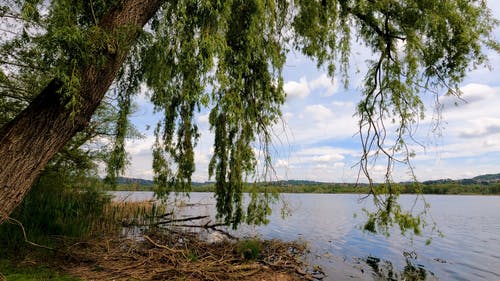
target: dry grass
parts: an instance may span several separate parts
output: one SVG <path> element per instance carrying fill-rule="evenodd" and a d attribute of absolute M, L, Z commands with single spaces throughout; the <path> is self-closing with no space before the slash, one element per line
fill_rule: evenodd
<path fill-rule="evenodd" d="M 162 205 L 158 205 L 151 201 L 129 202 L 112 202 L 106 205 L 103 210 L 104 214 L 103 219 L 95 220 L 93 222 L 91 233 L 95 236 L 104 234 L 109 235 L 115 235 L 121 232 L 123 227 L 132 226 L 148 225 L 153 222 L 158 215 L 165 213 L 166 208 Z"/>
<path fill-rule="evenodd" d="M 274 240 L 266 241 L 257 241 L 258 253 L 249 259 L 241 249 L 242 243 L 228 240 L 216 243 L 208 243 L 192 232 L 183 232 L 173 229 L 149 230 L 148 234 L 123 235 L 124 226 L 133 229 L 140 225 L 147 226 L 166 213 L 166 208 L 157 206 L 151 201 L 146 202 L 114 202 L 104 207 L 104 219 L 94 222 L 90 238 L 81 240 L 59 237 L 60 241 L 59 246 L 48 259 L 46 255 L 31 260 L 36 264 L 48 266 L 72 276 L 88 280 L 255 280 L 282 280 L 287 281 L 308 279 L 312 281 L 314 276 L 304 271 L 305 266 L 301 258 L 305 250 L 304 244 Z"/>
<path fill-rule="evenodd" d="M 262 251 L 260 257 L 254 260 L 246 260 L 237 250 L 237 243 L 227 241 L 211 244 L 199 240 L 195 234 L 189 233 L 161 234 L 157 233 L 150 236 L 144 236 L 144 240 L 111 238 L 81 242 L 68 243 L 65 252 L 55 264 L 60 270 L 68 273 L 73 276 L 89 280 L 295 280 L 312 279 L 312 276 L 302 271 L 303 265 L 300 257 L 304 250 L 304 245 L 273 240 L 267 241 L 262 241 Z"/>

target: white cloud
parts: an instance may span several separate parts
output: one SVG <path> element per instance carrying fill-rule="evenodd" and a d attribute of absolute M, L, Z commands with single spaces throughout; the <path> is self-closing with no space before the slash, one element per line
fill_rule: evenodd
<path fill-rule="evenodd" d="M 318 146 L 316 147 L 312 147 L 300 150 L 296 154 L 300 156 L 313 155 L 323 155 L 327 154 L 332 155 L 345 155 L 356 156 L 360 154 L 356 151 L 351 149 L 346 149 L 341 147 L 323 146 Z M 343 156 L 341 156 L 342 158 L 343 160 Z"/>
<path fill-rule="evenodd" d="M 327 76 L 327 74 L 323 73 L 314 80 L 310 81 L 304 76 L 301 77 L 298 82 L 296 81 L 290 81 L 286 82 L 284 86 L 284 90 L 289 100 L 299 99 L 303 99 L 307 97 L 314 91 L 318 91 L 320 96 L 328 97 L 334 95 L 338 90 L 338 81 Z"/>
<path fill-rule="evenodd" d="M 346 108 L 353 109 L 354 107 L 354 103 L 349 101 L 348 102 L 338 101 L 333 101 L 331 104 L 336 107 L 342 108 Z"/>
<path fill-rule="evenodd" d="M 139 92 L 135 95 L 135 99 L 134 100 L 140 105 L 138 106 L 149 105 L 151 104 L 150 97 L 150 91 L 145 84 L 141 84 L 140 87 Z"/>
<path fill-rule="evenodd" d="M 308 161 L 303 163 L 291 164 L 292 161 L 278 160 L 279 164 L 275 165 L 275 168 L 278 172 L 278 178 L 286 180 L 291 179 L 300 179 L 327 182 L 352 182 L 351 178 L 355 177 L 356 170 L 347 166 L 345 162 L 316 162 Z"/>
<path fill-rule="evenodd" d="M 315 104 L 311 105 L 306 105 L 297 109 L 291 114 L 287 114 L 286 119 L 286 124 L 290 133 L 292 144 L 303 145 L 308 145 L 326 140 L 345 138 L 350 138 L 357 132 L 357 119 L 353 116 L 353 109 L 348 107 L 336 108 L 330 108 L 325 104 Z M 281 123 L 276 127 L 275 131 L 281 130 Z M 291 112 L 291 109 L 286 111 Z"/>
<path fill-rule="evenodd" d="M 337 154 L 326 154 L 322 155 L 316 156 L 311 159 L 314 162 L 334 162 L 339 161 L 344 159 L 344 156 Z"/>
<path fill-rule="evenodd" d="M 496 92 L 495 88 L 489 86 L 484 84 L 472 83 L 471 83 L 464 86 L 460 89 L 463 93 L 462 97 L 466 102 L 471 103 L 477 101 L 483 100 L 488 98 L 492 98 L 495 94 Z"/>
<path fill-rule="evenodd" d="M 413 159 L 422 163 L 425 161 L 431 161 L 428 163 L 435 163 L 440 161 L 449 159 L 470 158 L 478 157 L 482 155 L 487 155 L 490 153 L 500 152 L 500 141 L 498 141 L 496 137 L 490 137 L 486 138 L 464 139 L 450 138 L 447 142 L 440 145 L 430 146 L 426 147 L 424 152 L 421 147 L 414 146 L 412 147 L 416 152 L 416 157 Z"/>
<path fill-rule="evenodd" d="M 481 84 L 468 84 L 461 88 L 463 95 L 463 99 L 467 101 L 466 103 L 462 101 L 458 101 L 456 106 L 452 104 L 458 99 L 451 97 L 443 97 L 444 109 L 442 115 L 446 123 L 446 131 L 447 137 L 454 136 L 470 137 L 474 134 L 484 134 L 493 133 L 498 125 L 498 108 L 500 104 L 500 87 L 493 87 Z"/>
<path fill-rule="evenodd" d="M 463 111 L 463 109 L 482 101 L 494 98 L 497 91 L 498 90 L 487 85 L 474 83 L 470 83 L 460 88 L 461 92 L 463 93 L 462 96 L 458 97 L 451 95 L 443 95 L 439 97 L 439 102 L 443 107 L 444 111 L 457 110 Z"/>
<path fill-rule="evenodd" d="M 143 154 L 146 153 L 151 154 L 152 148 L 155 141 L 155 137 L 151 135 L 150 136 L 146 136 L 146 138 L 141 139 L 127 140 L 125 146 L 127 152 L 131 155 Z"/>
<path fill-rule="evenodd" d="M 333 167 L 336 168 L 344 168 L 346 164 L 347 163 L 341 162 L 337 162 L 333 164 Z"/>
<path fill-rule="evenodd" d="M 278 168 L 288 168 L 290 167 L 289 162 L 288 160 L 282 159 L 278 159 L 276 162 L 275 167 Z"/>
<path fill-rule="evenodd" d="M 284 84 L 284 90 L 287 95 L 287 98 L 291 100 L 298 98 L 303 98 L 307 97 L 310 93 L 310 91 L 307 80 L 305 77 L 301 77 L 299 81 L 299 82 L 294 81 L 290 81 Z"/>
<path fill-rule="evenodd" d="M 322 147 L 313 147 L 291 152 L 289 156 L 285 159 L 282 158 L 275 161 L 275 165 L 277 168 L 296 169 L 302 169 L 320 167 L 343 168 L 345 165 L 345 158 L 356 154 L 356 152 L 351 150 L 341 148 L 326 146 Z M 292 174 L 295 176 L 303 173 L 302 172 Z"/>
<path fill-rule="evenodd" d="M 291 112 L 284 112 L 283 114 L 283 118 L 287 121 L 294 117 L 294 114 Z"/>
<path fill-rule="evenodd" d="M 195 149 L 195 161 L 197 164 L 198 165 L 208 165 L 210 160 L 213 153 L 213 150 L 207 151 L 201 148 L 197 147 Z"/>
<path fill-rule="evenodd" d="M 317 89 L 322 90 L 321 96 L 331 96 L 337 92 L 338 90 L 338 81 L 329 77 L 325 74 L 323 74 L 311 82 L 310 83 L 310 88 L 313 90 Z"/>
<path fill-rule="evenodd" d="M 500 133 L 500 119 L 494 118 L 479 118 L 468 122 L 472 124 L 471 128 L 466 128 L 461 130 L 458 137 L 467 138 L 483 138 L 486 136 L 492 135 Z"/>
<path fill-rule="evenodd" d="M 318 104 L 314 105 L 306 106 L 301 117 L 311 119 L 317 122 L 322 122 L 331 121 L 332 118 L 333 120 L 334 115 L 332 111 L 324 106 L 320 104 Z"/>

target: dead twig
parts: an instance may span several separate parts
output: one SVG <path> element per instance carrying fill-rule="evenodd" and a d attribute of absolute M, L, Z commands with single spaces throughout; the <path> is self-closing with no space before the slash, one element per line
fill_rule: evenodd
<path fill-rule="evenodd" d="M 55 249 L 50 247 L 38 244 L 31 241 L 27 238 L 27 235 L 25 229 L 23 225 L 20 221 L 15 219 L 11 217 L 7 217 L 7 222 L 19 225 L 23 233 L 24 241 L 29 244 L 33 246 L 34 246 L 54 251 Z"/>
<path fill-rule="evenodd" d="M 165 249 L 172 252 L 177 253 L 184 253 L 184 250 L 180 250 L 174 249 L 164 245 L 159 244 L 152 240 L 148 235 L 144 235 L 143 237 L 149 242 L 155 246 L 159 248 Z"/>

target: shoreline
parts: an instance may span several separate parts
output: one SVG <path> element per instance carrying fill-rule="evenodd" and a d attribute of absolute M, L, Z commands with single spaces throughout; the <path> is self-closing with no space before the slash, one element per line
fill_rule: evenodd
<path fill-rule="evenodd" d="M 0 280 L 7 280 L 24 276 L 29 280 L 48 280 L 34 273 L 44 269 L 50 280 L 72 281 L 81 280 L 228 280 L 254 281 L 261 280 L 281 280 L 285 281 L 306 280 L 323 280 L 324 274 L 317 270 L 308 269 L 305 263 L 300 258 L 307 250 L 306 246 L 297 242 L 286 242 L 279 240 L 260 240 L 254 239 L 235 241 L 226 240 L 213 243 L 201 240 L 191 233 L 156 232 L 133 238 L 108 236 L 82 240 L 64 238 L 60 247 L 53 250 L 35 249 L 22 260 L 0 259 Z"/>

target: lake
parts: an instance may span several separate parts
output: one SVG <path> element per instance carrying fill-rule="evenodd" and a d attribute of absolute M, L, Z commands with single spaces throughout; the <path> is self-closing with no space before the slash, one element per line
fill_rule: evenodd
<path fill-rule="evenodd" d="M 351 194 L 284 194 L 283 197 L 292 213 L 283 219 L 280 214 L 280 204 L 275 205 L 268 226 L 252 226 L 244 225 L 234 233 L 240 236 L 259 236 L 264 239 L 301 240 L 307 242 L 311 250 L 308 260 L 311 264 L 320 265 L 328 276 L 323 280 L 369 280 L 402 279 L 410 272 L 419 272 L 419 276 L 431 280 L 500 280 L 500 196 L 476 196 L 424 195 L 425 201 L 431 205 L 427 222 L 436 224 L 445 237 L 439 237 L 435 232 L 425 231 L 423 236 L 416 236 L 412 239 L 402 236 L 396 228 L 389 237 L 383 235 L 367 233 L 359 229 L 366 219 L 360 209 L 373 207 L 370 199 L 360 201 L 360 196 Z M 177 199 L 201 204 L 185 213 L 192 215 L 209 214 L 214 215 L 215 203 L 212 193 L 192 193 L 189 199 L 185 198 Z M 145 200 L 153 198 L 152 192 L 113 192 L 117 197 L 129 200 Z M 404 206 L 410 208 L 414 205 L 415 195 L 401 195 L 399 201 Z M 426 241 L 430 234 L 433 238 L 431 244 L 426 245 Z M 415 208 L 422 206 L 422 202 L 418 201 Z"/>

